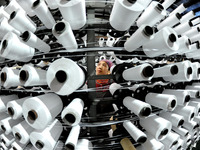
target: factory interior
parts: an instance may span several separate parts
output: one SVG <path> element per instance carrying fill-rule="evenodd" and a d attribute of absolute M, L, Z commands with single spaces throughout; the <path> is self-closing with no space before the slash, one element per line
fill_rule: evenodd
<path fill-rule="evenodd" d="M 0 150 L 200 150 L 200 24 L 200 0 L 195 0 L 0 0 Z"/>

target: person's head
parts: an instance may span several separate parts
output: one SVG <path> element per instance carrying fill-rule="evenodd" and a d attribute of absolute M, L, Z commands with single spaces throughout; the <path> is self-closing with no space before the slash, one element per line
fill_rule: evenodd
<path fill-rule="evenodd" d="M 104 59 L 104 60 L 99 61 L 99 62 L 96 67 L 96 75 L 106 75 L 110 74 L 110 67 L 113 65 L 111 61 L 109 60 Z"/>

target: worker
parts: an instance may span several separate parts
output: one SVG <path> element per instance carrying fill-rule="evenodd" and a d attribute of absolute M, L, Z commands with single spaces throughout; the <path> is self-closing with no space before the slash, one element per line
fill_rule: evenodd
<path fill-rule="evenodd" d="M 110 68 L 112 67 L 113 63 L 109 60 L 104 59 L 100 61 L 99 62 L 96 67 L 96 75 L 109 75 L 110 73 Z M 112 81 L 109 79 L 99 79 L 97 80 L 96 81 L 96 87 L 100 87 L 105 88 L 103 87 L 107 88 L 107 85 L 110 85 Z"/>
<path fill-rule="evenodd" d="M 104 101 L 103 99 L 106 97 L 112 97 L 112 96 L 109 91 L 109 87 L 112 82 L 113 82 L 112 79 L 99 79 L 97 80 L 96 81 L 96 98 L 100 98 L 102 100 L 98 103 L 97 108 L 97 112 L 102 113 L 102 112 L 106 113 L 112 111 L 113 111 L 112 102 L 110 101 Z M 102 59 L 104 60 L 100 60 L 96 67 L 96 75 L 107 75 L 111 74 L 110 69 L 113 65 L 113 64 L 110 60 Z"/>

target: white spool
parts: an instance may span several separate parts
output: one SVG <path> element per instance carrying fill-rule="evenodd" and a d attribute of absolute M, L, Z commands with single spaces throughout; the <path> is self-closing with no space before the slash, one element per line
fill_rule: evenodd
<path fill-rule="evenodd" d="M 198 58 L 199 56 L 200 47 L 199 42 L 195 43 L 194 43 L 190 45 L 191 52 L 189 52 L 194 54 L 194 56 L 193 54 L 194 58 Z M 186 55 L 187 57 L 187 52 Z M 196 55 L 197 55 L 197 56 L 196 57 Z"/>
<path fill-rule="evenodd" d="M 139 117 L 144 117 L 148 116 L 151 112 L 152 110 L 151 105 L 140 100 L 138 100 L 129 96 L 128 96 L 124 98 L 123 101 L 123 105 L 126 107 Z"/>
<path fill-rule="evenodd" d="M 23 118 L 22 118 L 15 120 L 14 120 L 10 117 L 3 119 L 0 121 L 0 124 L 1 128 L 6 135 L 10 134 L 12 131 L 12 127 L 18 124 L 23 121 Z"/>
<path fill-rule="evenodd" d="M 193 76 L 193 72 L 194 73 L 191 66 L 191 62 L 186 60 L 186 61 L 175 63 L 173 64 L 177 65 L 179 72 L 175 75 L 168 77 L 166 77 L 162 78 L 166 81 L 172 81 L 176 82 L 187 81 L 191 81 Z"/>
<path fill-rule="evenodd" d="M 169 28 L 169 30 L 172 34 L 169 36 L 170 43 L 169 41 L 167 42 L 172 44 L 168 44 L 170 45 L 170 48 L 167 48 L 164 54 L 168 56 L 173 55 L 176 53 L 178 52 L 176 51 L 178 51 L 180 47 L 180 42 L 179 44 L 180 41 L 178 39 L 178 34 L 171 28 Z M 171 41 L 173 41 L 174 39 L 174 42 L 171 43 Z"/>
<path fill-rule="evenodd" d="M 173 150 L 180 149 L 183 147 L 184 141 L 180 138 L 178 141 L 176 149 Z"/>
<path fill-rule="evenodd" d="M 192 140 L 196 143 L 198 140 L 198 136 L 199 132 L 197 127 L 193 130 L 189 131 L 190 136 L 191 134 Z"/>
<path fill-rule="evenodd" d="M 174 127 L 173 125 L 172 130 L 174 131 L 182 137 L 186 137 L 189 133 L 190 132 L 186 129 L 181 127 Z"/>
<path fill-rule="evenodd" d="M 192 27 L 191 23 L 186 21 L 187 22 L 182 23 L 177 26 L 173 28 L 178 35 L 180 35 L 185 32 L 191 29 L 191 25 Z"/>
<path fill-rule="evenodd" d="M 19 75 L 19 79 L 21 84 L 26 87 L 29 86 L 33 86 L 37 85 L 35 86 L 42 85 L 47 85 L 46 76 L 46 70 L 45 70 L 38 68 L 32 66 L 28 64 L 24 65 L 20 70 Z"/>
<path fill-rule="evenodd" d="M 192 132 L 193 130 L 194 132 L 194 128 L 195 130 L 198 126 L 198 124 L 194 121 L 192 120 L 188 122 L 184 122 L 183 127 L 187 130 Z"/>
<path fill-rule="evenodd" d="M 179 48 L 176 53 L 181 54 L 183 54 L 191 51 L 191 49 L 189 39 L 187 36 L 184 35 L 179 38 L 178 39 L 179 44 Z"/>
<path fill-rule="evenodd" d="M 0 137 L 2 141 L 5 145 L 5 146 L 10 147 L 10 146 L 15 140 L 15 139 L 12 134 L 7 135 L 5 134 L 1 134 Z"/>
<path fill-rule="evenodd" d="M 191 21 L 193 25 L 196 25 L 200 23 L 200 18 L 198 17 L 192 20 Z"/>
<path fill-rule="evenodd" d="M 130 68 L 129 68 L 124 71 L 123 71 L 122 75 L 125 80 L 130 81 L 147 81 L 152 79 L 153 77 L 154 71 L 153 73 L 153 68 L 150 64 L 146 63 L 140 65 Z"/>
<path fill-rule="evenodd" d="M 86 23 L 86 11 L 85 0 L 80 0 L 68 1 L 58 0 L 58 6 L 61 13 L 63 17 L 63 19 L 67 21 L 70 25 L 73 30 L 77 30 L 83 27 Z"/>
<path fill-rule="evenodd" d="M 161 140 L 161 141 L 165 146 L 164 150 L 169 150 L 173 145 L 177 144 L 179 139 L 180 139 L 180 136 L 174 132 L 173 131 L 169 132 L 169 133 L 165 139 Z"/>
<path fill-rule="evenodd" d="M 198 41 L 199 41 L 200 35 L 200 34 L 195 34 L 197 35 L 192 36 L 190 39 L 192 43 Z"/>
<path fill-rule="evenodd" d="M 193 75 L 193 80 L 199 80 L 200 78 L 200 63 L 198 62 L 193 62 L 192 64 L 192 68 L 194 72 Z"/>
<path fill-rule="evenodd" d="M 1 85 L 6 88 L 15 87 L 19 86 L 20 85 L 21 85 L 19 81 L 19 75 L 18 77 L 19 71 L 20 70 L 8 67 L 4 67 L 1 71 Z"/>
<path fill-rule="evenodd" d="M 99 45 L 100 47 L 104 47 L 104 43 L 105 39 L 102 37 L 100 37 L 99 40 Z"/>
<path fill-rule="evenodd" d="M 14 33 L 19 36 L 20 34 L 20 32 L 9 24 L 7 18 L 3 17 L 0 19 L 0 39 L 4 39 L 3 38 L 9 31 Z"/>
<path fill-rule="evenodd" d="M 143 132 L 136 127 L 133 123 L 130 122 L 132 121 L 127 120 L 123 122 L 123 125 L 124 127 L 134 140 L 138 143 L 144 143 L 145 142 L 147 138 L 146 134 L 143 133 L 145 132 Z"/>
<path fill-rule="evenodd" d="M 11 0 L 9 3 L 4 9 L 9 15 L 14 11 L 20 10 L 24 12 L 25 13 L 24 9 L 22 8 L 16 0 Z"/>
<path fill-rule="evenodd" d="M 24 97 L 26 98 L 22 98 L 9 101 L 6 106 L 7 107 L 7 111 L 8 113 L 12 118 L 13 119 L 18 119 L 22 117 L 23 116 L 22 107 L 23 102 L 28 98 L 31 98 L 29 97 Z"/>
<path fill-rule="evenodd" d="M 15 28 L 22 33 L 26 31 L 26 30 L 30 30 L 31 32 L 35 32 L 37 28 L 35 23 L 22 11 L 20 10 L 16 10 L 18 11 L 13 11 L 10 16 L 9 21 L 8 19 L 9 24 Z"/>
<path fill-rule="evenodd" d="M 176 96 L 167 94 L 162 94 L 152 93 L 148 93 L 145 98 L 145 102 L 146 102 L 154 106 L 162 109 L 168 111 L 172 111 L 176 108 L 177 104 L 177 100 Z"/>
<path fill-rule="evenodd" d="M 191 145 L 192 141 L 192 137 L 189 133 L 184 139 L 183 137 L 184 143 L 183 147 L 187 147 Z"/>
<path fill-rule="evenodd" d="M 179 45 L 178 40 L 177 42 L 178 37 L 176 33 L 172 28 L 168 27 L 164 27 L 155 34 L 154 38 L 147 43 L 143 45 L 143 50 L 145 54 L 149 57 L 155 57 L 163 54 L 170 55 L 177 51 L 179 49 Z"/>
<path fill-rule="evenodd" d="M 200 55 L 199 50 L 200 52 L 200 50 L 198 47 L 197 49 L 197 44 L 196 43 L 192 44 L 196 47 L 196 50 L 192 49 L 195 51 L 189 52 L 185 54 L 186 58 L 190 58 L 188 59 L 192 58 L 195 59 L 199 59 Z M 191 47 L 191 46 L 190 45 L 190 47 Z M 194 47 L 193 46 L 193 48 L 194 48 Z"/>
<path fill-rule="evenodd" d="M 140 119 L 140 125 L 156 139 L 156 140 L 160 140 L 164 139 L 171 130 L 172 126 L 171 122 L 170 122 L 165 119 L 158 116 L 154 114 L 151 114 L 153 115 L 143 118 Z M 156 129 L 155 127 L 156 125 Z"/>
<path fill-rule="evenodd" d="M 51 29 L 54 25 L 56 23 L 53 17 L 46 4 L 44 0 L 37 0 L 33 3 L 32 8 L 32 9 L 34 12 L 38 17 L 44 25 L 46 28 Z"/>
<path fill-rule="evenodd" d="M 18 99 L 18 96 L 14 94 L 10 95 L 1 95 L 0 98 L 0 113 L 3 112 L 7 111 L 6 110 L 6 106 L 9 101 L 13 100 Z"/>
<path fill-rule="evenodd" d="M 172 27 L 178 23 L 179 23 L 180 19 L 180 15 L 181 14 L 177 13 L 176 14 L 168 16 L 166 19 L 157 25 L 157 29 L 159 30 L 165 27 L 166 26 Z"/>
<path fill-rule="evenodd" d="M 0 145 L 4 150 L 8 150 L 8 147 L 2 142 L 1 141 Z"/>
<path fill-rule="evenodd" d="M 189 11 L 189 12 L 182 16 L 182 18 L 180 20 L 181 23 L 186 22 L 195 17 L 195 13 L 193 11 Z"/>
<path fill-rule="evenodd" d="M 154 69 L 154 76 L 152 77 L 161 77 L 170 76 L 174 75 L 178 73 L 178 67 L 177 66 L 173 64 L 168 64 L 170 65 L 167 65 L 160 67 Z"/>
<path fill-rule="evenodd" d="M 135 50 L 141 46 L 145 43 L 147 42 L 154 37 L 154 33 L 153 29 L 149 26 L 145 25 L 141 25 L 131 36 L 125 43 L 124 45 L 125 49 L 129 52 L 131 52 Z"/>
<path fill-rule="evenodd" d="M 165 0 L 162 4 L 165 9 L 169 8 L 176 0 Z"/>
<path fill-rule="evenodd" d="M 115 91 L 121 88 L 122 86 L 121 85 L 116 83 L 112 83 L 109 87 L 109 90 L 112 95 L 114 95 Z"/>
<path fill-rule="evenodd" d="M 195 52 L 199 51 L 200 48 L 199 43 L 198 41 L 198 43 L 194 43 L 190 45 L 190 49 L 191 49 L 189 53 L 197 53 Z M 186 54 L 187 54 L 187 53 L 186 52 Z M 194 57 L 195 57 L 195 56 L 194 55 Z"/>
<path fill-rule="evenodd" d="M 199 33 L 199 29 L 196 27 L 194 27 L 189 30 L 181 34 L 183 35 L 181 36 L 185 35 L 190 38 L 193 36 L 197 35 Z"/>
<path fill-rule="evenodd" d="M 195 107 L 195 115 L 198 116 L 200 112 L 200 102 L 198 101 L 196 101 L 192 99 L 189 103 L 188 106 L 192 106 Z"/>
<path fill-rule="evenodd" d="M 4 37 L 1 43 L 1 56 L 12 60 L 15 60 L 23 62 L 27 62 L 31 60 L 35 52 L 35 49 L 28 46 L 20 41 L 16 34 L 12 33 L 13 32 L 8 32 Z"/>
<path fill-rule="evenodd" d="M 64 21 L 61 21 L 57 23 L 53 26 L 52 31 L 53 34 L 57 39 L 60 44 L 62 44 L 65 49 L 77 49 L 78 47 L 75 37 L 73 33 L 70 25 L 67 21 L 63 20 Z"/>
<path fill-rule="evenodd" d="M 58 7 L 57 0 L 45 0 L 47 4 L 50 9 L 57 9 Z"/>
<path fill-rule="evenodd" d="M 99 57 L 99 61 L 106 59 L 106 55 L 102 55 Z"/>
<path fill-rule="evenodd" d="M 51 150 L 53 150 L 63 130 L 63 127 L 61 123 L 56 118 L 50 125 L 43 130 L 41 131 L 36 131 L 38 130 L 33 131 L 30 135 L 30 140 L 34 147 L 38 149 Z"/>
<path fill-rule="evenodd" d="M 115 42 L 115 39 L 112 37 L 108 37 L 107 41 L 106 42 L 106 46 L 110 47 L 114 47 L 113 46 Z"/>
<path fill-rule="evenodd" d="M 144 150 L 148 150 L 146 149 L 151 150 L 164 150 L 164 145 L 153 137 L 153 136 L 146 132 L 145 133 L 147 136 L 147 141 L 141 145 L 143 149 Z"/>
<path fill-rule="evenodd" d="M 4 6 L 1 6 L 0 9 L 0 18 L 1 18 L 5 17 L 8 21 L 9 17 L 9 14 L 4 10 Z"/>
<path fill-rule="evenodd" d="M 199 96 L 199 91 L 198 90 L 186 89 L 183 91 L 188 91 L 190 95 L 191 98 L 198 98 Z"/>
<path fill-rule="evenodd" d="M 195 116 L 193 120 L 194 121 L 199 125 L 200 125 L 200 116 Z"/>
<path fill-rule="evenodd" d="M 49 67 L 47 71 L 47 83 L 51 90 L 60 95 L 68 95 L 72 93 L 76 90 L 82 86 L 85 80 L 85 75 L 82 69 L 73 61 L 69 59 L 65 58 L 60 58 L 62 59 L 58 59 L 52 63 Z"/>
<path fill-rule="evenodd" d="M 194 25 L 192 22 L 192 21 L 191 19 L 192 26 L 193 24 L 192 28 L 200 28 L 200 23 L 199 25 L 200 22 L 198 24 Z M 200 18 L 198 19 L 200 20 Z"/>
<path fill-rule="evenodd" d="M 93 146 L 91 142 L 87 139 L 79 139 L 76 146 L 76 150 L 84 150 L 82 149 L 87 150 L 93 150 Z"/>
<path fill-rule="evenodd" d="M 29 143 L 30 139 L 29 135 L 34 131 L 34 127 L 33 129 L 25 120 L 20 123 L 12 127 L 12 132 L 15 137 L 16 140 L 23 144 L 25 144 Z"/>
<path fill-rule="evenodd" d="M 200 86 L 200 83 L 198 82 L 194 82 L 190 85 L 195 86 Z"/>
<path fill-rule="evenodd" d="M 137 26 L 139 26 L 139 27 L 144 24 L 148 24 L 148 25 L 153 27 L 153 26 L 167 15 L 167 13 L 163 6 L 163 5 L 158 2 L 154 1 L 152 1 L 149 6 L 145 9 L 141 16 L 140 16 L 136 22 Z"/>
<path fill-rule="evenodd" d="M 80 131 L 80 126 L 78 125 L 74 126 L 73 126 L 69 134 L 65 143 L 66 150 L 67 149 L 72 149 L 70 148 L 74 149 L 75 149 L 75 148 L 77 144 L 78 139 Z"/>
<path fill-rule="evenodd" d="M 183 116 L 173 113 L 164 111 L 160 113 L 159 112 L 159 116 L 171 122 L 174 127 L 180 127 L 184 122 L 184 120 Z"/>
<path fill-rule="evenodd" d="M 184 117 L 184 121 L 187 122 L 188 122 L 192 119 L 194 118 L 195 112 L 195 107 L 189 106 L 180 106 L 178 105 L 173 111 L 173 113 L 175 113 L 183 116 Z"/>
<path fill-rule="evenodd" d="M 177 104 L 182 106 L 186 106 L 190 100 L 190 95 L 189 91 L 180 90 L 170 89 L 166 89 L 161 93 L 166 94 L 170 94 L 176 96 L 177 100 Z"/>
<path fill-rule="evenodd" d="M 30 31 L 25 31 L 22 35 L 22 37 L 21 35 L 23 41 L 28 45 L 34 48 L 37 48 L 39 51 L 44 52 L 49 52 L 51 48 L 50 47 L 49 45 L 39 38 L 33 33 Z"/>
<path fill-rule="evenodd" d="M 14 141 L 11 145 L 11 149 L 9 150 L 24 150 L 26 147 L 27 146 L 16 141 Z"/>
<path fill-rule="evenodd" d="M 147 6 L 145 6 L 137 1 L 133 3 L 128 2 L 128 0 L 115 0 L 111 13 L 109 20 L 112 27 L 117 30 L 122 31 L 124 31 L 130 28 L 130 27 L 135 21 L 141 13 Z M 146 0 L 149 2 L 150 2 L 150 0 Z"/>
<path fill-rule="evenodd" d="M 42 95 L 35 97 L 29 98 L 25 100 L 22 106 L 23 110 L 23 115 L 25 119 L 29 125 L 36 129 L 44 129 L 61 111 L 63 107 L 63 105 L 62 101 L 59 96 L 53 93 L 50 93 Z"/>
<path fill-rule="evenodd" d="M 73 99 L 71 103 L 66 107 L 63 110 L 61 114 L 61 118 L 63 119 L 63 123 L 64 121 L 67 125 L 74 126 L 80 123 L 81 119 L 84 106 L 84 104 L 83 100 L 79 99 L 81 98 L 76 98 L 74 99 Z"/>
<path fill-rule="evenodd" d="M 198 85 L 188 85 L 184 88 L 187 90 L 198 90 L 200 93 L 200 86 Z"/>
<path fill-rule="evenodd" d="M 188 137 L 184 138 L 184 143 L 183 147 L 190 147 L 192 143 L 192 137 L 189 133 Z"/>
<path fill-rule="evenodd" d="M 176 14 L 176 13 L 180 13 L 184 12 L 187 8 L 185 7 L 183 3 L 182 3 L 169 14 L 170 16 Z"/>
<path fill-rule="evenodd" d="M 35 14 L 33 10 L 31 9 L 32 3 L 33 5 L 34 0 L 25 0 L 27 1 L 21 0 L 17 0 L 18 4 L 25 10 L 28 15 L 32 17 L 36 15 Z"/>
<path fill-rule="evenodd" d="M 145 88 L 144 86 L 146 85 L 143 84 L 134 84 L 133 86 L 129 87 L 129 89 L 135 92 L 138 88 L 142 87 Z"/>

